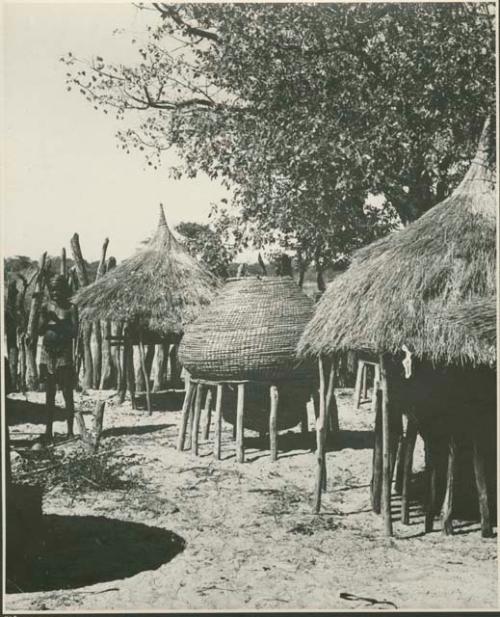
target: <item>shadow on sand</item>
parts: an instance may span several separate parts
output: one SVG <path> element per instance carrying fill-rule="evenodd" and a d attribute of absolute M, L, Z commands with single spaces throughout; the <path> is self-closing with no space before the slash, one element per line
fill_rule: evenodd
<path fill-rule="evenodd" d="M 27 543 L 23 552 L 9 551 L 7 559 L 7 590 L 11 593 L 73 589 L 94 584 L 127 578 L 146 570 L 153 570 L 170 561 L 184 549 L 185 541 L 173 532 L 159 528 L 102 517 L 44 515 L 41 519 L 41 529 L 36 535 L 39 541 Z"/>
<path fill-rule="evenodd" d="M 155 425 L 147 425 L 129 426 L 115 427 L 104 429 L 102 433 L 102 437 L 112 437 L 134 435 L 141 435 L 155 432 L 170 428 L 177 425 L 171 424 L 159 424 Z"/>
<path fill-rule="evenodd" d="M 179 411 L 182 407 L 184 400 L 185 392 L 178 390 L 164 391 L 150 394 L 152 411 Z M 136 404 L 140 410 L 147 411 L 146 397 L 145 393 L 137 392 L 135 398 Z"/>

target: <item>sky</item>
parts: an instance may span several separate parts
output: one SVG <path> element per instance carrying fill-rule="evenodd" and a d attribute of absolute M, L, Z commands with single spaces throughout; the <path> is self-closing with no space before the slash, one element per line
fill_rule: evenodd
<path fill-rule="evenodd" d="M 84 257 L 90 261 L 98 259 L 104 238 L 109 237 L 108 255 L 113 255 L 119 260 L 129 256 L 156 227 L 159 204 L 163 202 L 171 228 L 181 221 L 206 222 L 212 203 L 227 195 L 221 185 L 204 176 L 196 179 L 174 180 L 168 178 L 167 166 L 176 162 L 174 153 L 167 156 L 163 167 L 156 171 L 148 168 L 140 153 L 126 154 L 118 148 L 115 133 L 123 124 L 96 110 L 76 91 L 66 92 L 65 75 L 68 69 L 59 59 L 69 51 L 82 59 L 101 54 L 106 60 L 126 63 L 136 59 L 137 49 L 129 43 L 132 36 L 138 36 L 155 17 L 153 12 L 139 10 L 131 4 L 55 3 L 20 3 L 6 2 L 3 6 L 3 117 L 4 151 L 2 193 L 2 243 L 4 256 L 25 255 L 37 259 L 43 251 L 56 256 L 64 246 L 69 251 L 69 239 L 78 231 Z M 123 34 L 112 34 L 115 29 L 125 30 Z"/>

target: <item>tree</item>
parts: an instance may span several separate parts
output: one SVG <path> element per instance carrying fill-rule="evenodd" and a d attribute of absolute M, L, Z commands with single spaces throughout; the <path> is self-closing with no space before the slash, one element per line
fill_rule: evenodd
<path fill-rule="evenodd" d="M 203 262 L 212 273 L 221 278 L 227 278 L 228 274 L 228 267 L 232 260 L 232 253 L 225 245 L 223 240 L 219 234 L 208 226 L 194 222 L 182 222 L 175 227 L 176 231 L 183 236 L 185 245 L 191 254 L 198 259 Z"/>
<path fill-rule="evenodd" d="M 150 27 L 146 41 L 138 48 L 139 60 L 133 67 L 105 62 L 99 55 L 82 67 L 72 54 L 64 59 L 69 66 L 68 89 L 76 86 L 93 105 L 128 122 L 118 137 L 125 152 L 136 147 L 144 152 L 150 165 L 158 167 L 163 151 L 172 147 L 181 154 L 183 165 L 170 171 L 175 177 L 203 172 L 233 188 L 232 208 L 239 213 L 239 229 L 251 226 L 257 243 L 273 241 L 296 247 L 303 263 L 315 263 L 320 286 L 323 265 L 344 259 L 354 248 L 391 228 L 393 210 L 404 225 L 440 201 L 455 187 L 471 157 L 484 117 L 495 105 L 495 38 L 488 6 L 475 3 L 438 4 L 223 4 L 154 4 L 161 23 Z M 386 218 L 379 219 L 384 209 L 366 210 L 368 192 L 385 195 Z"/>

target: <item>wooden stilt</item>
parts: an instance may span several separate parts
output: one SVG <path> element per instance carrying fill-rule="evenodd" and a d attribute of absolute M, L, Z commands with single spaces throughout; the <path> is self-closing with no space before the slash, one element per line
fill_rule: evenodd
<path fill-rule="evenodd" d="M 376 404 L 375 411 L 374 442 L 372 469 L 371 492 L 371 500 L 372 508 L 375 513 L 380 514 L 381 510 L 382 478 L 382 395 L 378 387 L 374 393 L 374 399 Z"/>
<path fill-rule="evenodd" d="M 425 472 L 426 488 L 425 513 L 425 532 L 428 533 L 433 531 L 433 526 L 436 509 L 437 493 L 437 471 L 435 457 L 434 446 L 431 442 L 431 438 L 427 437 L 425 442 L 426 456 Z"/>
<path fill-rule="evenodd" d="M 453 535 L 453 521 L 452 519 L 454 484 L 455 460 L 456 456 L 455 440 L 453 435 L 450 434 L 448 446 L 448 460 L 447 473 L 446 490 L 443 502 L 441 515 L 442 525 L 442 531 L 444 535 Z"/>
<path fill-rule="evenodd" d="M 380 386 L 380 368 L 377 363 L 374 367 L 374 377 L 372 395 L 372 411 L 375 416 L 377 404 L 377 392 Z"/>
<path fill-rule="evenodd" d="M 365 363 L 363 367 L 362 380 L 362 388 L 361 397 L 363 401 L 367 400 L 368 386 L 368 375 L 369 365 Z"/>
<path fill-rule="evenodd" d="M 391 478 L 390 445 L 390 429 L 389 406 L 388 380 L 384 356 L 380 355 L 380 362 L 382 399 L 382 452 L 383 466 L 382 489 L 382 512 L 384 520 L 384 528 L 386 536 L 392 536 L 393 532 L 392 528 L 391 505 Z"/>
<path fill-rule="evenodd" d="M 362 378 L 364 367 L 364 363 L 362 360 L 358 360 L 358 363 L 356 379 L 354 393 L 354 406 L 356 410 L 360 408 L 361 397 L 362 389 Z"/>
<path fill-rule="evenodd" d="M 215 421 L 214 444 L 214 455 L 217 460 L 221 460 L 221 440 L 222 418 L 222 383 L 217 386 L 216 400 L 215 413 Z"/>
<path fill-rule="evenodd" d="M 481 448 L 481 444 L 478 435 L 473 436 L 473 462 L 475 481 L 478 494 L 481 523 L 481 536 L 487 538 L 493 535 L 488 496 L 485 464 L 484 455 Z"/>
<path fill-rule="evenodd" d="M 277 460 L 278 453 L 277 442 L 277 419 L 279 399 L 279 393 L 276 385 L 270 385 L 270 408 L 269 433 L 271 460 L 273 461 Z"/>
<path fill-rule="evenodd" d="M 196 397 L 197 384 L 190 383 L 193 387 L 190 403 L 188 409 L 188 427 L 186 433 L 188 439 L 188 443 L 185 449 L 192 449 L 192 438 L 194 418 Z"/>
<path fill-rule="evenodd" d="M 184 448 L 189 415 L 190 415 L 191 403 L 195 389 L 195 385 L 190 382 L 186 391 L 182 410 L 181 423 L 178 440 L 177 449 L 181 452 Z"/>
<path fill-rule="evenodd" d="M 243 463 L 245 459 L 244 444 L 244 408 L 245 386 L 244 382 L 243 383 L 238 384 L 237 407 L 236 422 L 236 455 L 238 463 Z"/>
<path fill-rule="evenodd" d="M 205 441 L 209 439 L 210 426 L 211 422 L 212 406 L 212 389 L 208 386 L 205 401 L 205 418 L 204 437 Z"/>
<path fill-rule="evenodd" d="M 331 433 L 335 437 L 339 431 L 339 426 L 338 409 L 336 401 L 334 389 L 335 385 L 335 364 L 333 360 L 331 362 L 327 386 L 326 384 L 327 391 L 326 395 L 325 410 L 327 421 L 327 431 Z"/>
<path fill-rule="evenodd" d="M 235 417 L 235 421 L 232 428 L 232 437 L 233 441 L 236 441 L 237 429 L 237 424 L 236 419 Z"/>
<path fill-rule="evenodd" d="M 197 457 L 198 453 L 198 448 L 199 428 L 202 403 L 203 385 L 199 383 L 197 384 L 196 393 L 195 404 L 193 421 L 191 443 L 191 450 Z"/>
<path fill-rule="evenodd" d="M 300 423 L 301 427 L 301 431 L 302 435 L 307 435 L 309 430 L 308 414 L 307 409 L 307 404 L 305 404 L 304 407 Z"/>
<path fill-rule="evenodd" d="M 316 422 L 316 433 L 317 449 L 316 453 L 317 461 L 316 486 L 315 503 L 315 512 L 319 513 L 321 505 L 321 497 L 323 488 L 326 482 L 325 444 L 326 438 L 326 411 L 325 388 L 325 376 L 322 356 L 319 356 L 318 362 L 319 368 L 319 413 Z"/>
<path fill-rule="evenodd" d="M 411 418 L 408 418 L 408 422 L 405 439 L 404 457 L 401 499 L 401 522 L 407 526 L 409 523 L 410 490 L 412 470 L 413 456 L 417 435 L 417 426 Z"/>
<path fill-rule="evenodd" d="M 133 346 L 129 342 L 125 342 L 125 353 L 127 357 L 127 364 L 126 362 L 127 369 L 126 376 L 127 384 L 131 400 L 132 409 L 136 410 L 137 409 L 135 397 L 135 376 L 133 362 Z"/>
<path fill-rule="evenodd" d="M 150 416 L 152 414 L 152 410 L 150 393 L 150 389 L 149 376 L 146 367 L 144 345 L 141 337 L 139 341 L 139 346 L 140 364 L 145 386 L 146 397 L 147 409 Z"/>

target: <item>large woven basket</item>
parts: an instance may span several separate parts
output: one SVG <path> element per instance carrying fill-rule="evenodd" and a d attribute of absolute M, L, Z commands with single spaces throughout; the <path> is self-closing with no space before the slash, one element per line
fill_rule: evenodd
<path fill-rule="evenodd" d="M 219 294 L 196 321 L 187 326 L 179 350 L 179 358 L 192 377 L 220 381 L 243 380 L 266 381 L 310 381 L 313 373 L 311 364 L 307 361 L 299 361 L 296 356 L 296 346 L 305 327 L 313 313 L 313 302 L 297 285 L 291 277 L 246 277 L 229 280 Z"/>

